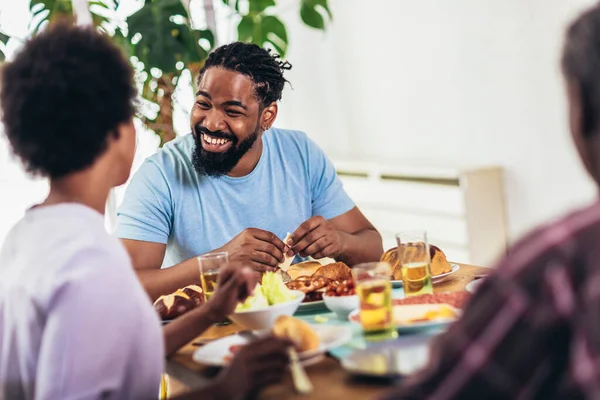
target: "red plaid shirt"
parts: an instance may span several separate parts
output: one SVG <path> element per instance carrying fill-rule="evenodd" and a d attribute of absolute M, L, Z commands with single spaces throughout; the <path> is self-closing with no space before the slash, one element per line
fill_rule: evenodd
<path fill-rule="evenodd" d="M 422 372 L 408 378 L 396 389 L 381 398 L 386 399 L 555 399 L 600 398 L 600 202 L 571 215 L 554 224 L 539 229 L 517 244 L 484 282 L 468 304 L 461 319 L 435 341 L 429 365 Z"/>

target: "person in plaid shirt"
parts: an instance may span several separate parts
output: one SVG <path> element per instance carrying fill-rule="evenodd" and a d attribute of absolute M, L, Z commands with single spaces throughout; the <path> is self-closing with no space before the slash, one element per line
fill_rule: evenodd
<path fill-rule="evenodd" d="M 516 245 L 482 284 L 467 306 L 461 319 L 435 341 L 429 365 L 422 371 L 408 378 L 381 399 L 561 399 L 600 398 L 600 201 L 536 231 Z M 600 5 L 596 5 L 576 19 L 567 31 L 562 63 L 568 94 L 570 129 L 580 156 L 592 178 L 600 185 Z"/>

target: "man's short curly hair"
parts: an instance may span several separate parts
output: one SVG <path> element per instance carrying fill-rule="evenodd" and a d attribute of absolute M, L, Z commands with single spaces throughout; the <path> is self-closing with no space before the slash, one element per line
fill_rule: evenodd
<path fill-rule="evenodd" d="M 249 77 L 253 81 L 255 90 L 255 95 L 262 107 L 266 107 L 273 102 L 281 100 L 285 83 L 288 82 L 283 75 L 284 71 L 290 70 L 292 66 L 289 62 L 280 61 L 280 56 L 277 54 L 271 54 L 270 50 L 262 48 L 255 44 L 237 42 L 233 42 L 222 46 L 214 50 L 209 56 L 205 62 L 203 67 L 199 73 L 197 80 L 199 82 L 206 71 L 212 67 L 218 67 L 243 74 Z"/>
<path fill-rule="evenodd" d="M 27 42 L 14 60 L 3 65 L 1 76 L 0 103 L 5 132 L 13 151 L 22 161 L 26 170 L 31 174 L 53 178 L 60 178 L 91 166 L 106 149 L 108 135 L 117 135 L 117 125 L 131 120 L 135 112 L 136 90 L 133 79 L 133 69 L 120 51 L 107 36 L 89 28 L 61 25 L 51 28 Z"/>

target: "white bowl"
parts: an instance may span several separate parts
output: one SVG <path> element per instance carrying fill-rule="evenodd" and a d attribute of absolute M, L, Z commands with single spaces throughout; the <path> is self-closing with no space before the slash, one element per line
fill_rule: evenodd
<path fill-rule="evenodd" d="M 237 311 L 228 316 L 232 321 L 246 329 L 253 330 L 271 329 L 278 316 L 285 315 L 291 316 L 295 313 L 305 296 L 303 292 L 299 291 L 293 291 L 296 297 L 295 299 L 288 302 L 278 304 L 255 310 L 247 310 Z"/>
<path fill-rule="evenodd" d="M 339 318 L 346 320 L 350 312 L 351 312 L 359 307 L 359 300 L 357 295 L 339 296 L 328 296 L 324 295 L 323 299 L 327 308 L 338 315 Z"/>

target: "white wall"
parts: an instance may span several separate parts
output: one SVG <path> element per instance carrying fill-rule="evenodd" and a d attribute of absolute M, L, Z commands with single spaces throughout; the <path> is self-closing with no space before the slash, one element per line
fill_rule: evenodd
<path fill-rule="evenodd" d="M 596 192 L 580 166 L 568 136 L 561 80 L 558 65 L 564 27 L 571 18 L 594 0 L 330 0 L 335 19 L 326 33 L 305 28 L 299 20 L 296 0 L 280 0 L 281 9 L 287 22 L 291 44 L 288 58 L 295 67 L 288 75 L 294 89 L 286 89 L 278 120 L 279 126 L 305 130 L 333 157 L 375 157 L 404 163 L 416 160 L 438 163 L 497 164 L 506 168 L 506 193 L 511 238 L 515 239 L 534 225 L 591 199 Z M 43 187 L 39 182 L 34 184 L 20 176 L 11 187 L 0 182 L 1 206 L 13 200 L 21 210 L 39 197 Z M 26 3 L 0 0 L 2 28 L 24 36 L 28 19 Z M 192 93 L 180 93 L 182 111 L 178 112 L 177 128 L 182 133 L 188 131 L 187 108 L 191 107 Z M 140 135 L 140 156 L 151 154 L 155 139 L 143 131 Z M 18 213 L 4 211 L 0 216 L 0 242 L 4 228 Z M 0 142 L 0 177 L 9 164 Z"/>
<path fill-rule="evenodd" d="M 538 223 L 592 199 L 595 191 L 580 165 L 568 135 L 562 83 L 558 64 L 564 29 L 569 20 L 594 0 L 582 0 L 330 0 L 335 19 L 326 34 L 301 27 L 295 8 L 286 12 L 291 41 L 288 58 L 294 66 L 289 76 L 294 88 L 285 90 L 278 125 L 305 130 L 333 156 L 375 157 L 405 163 L 415 159 L 450 164 L 498 164 L 506 169 L 506 192 L 510 234 L 513 240 Z"/>

